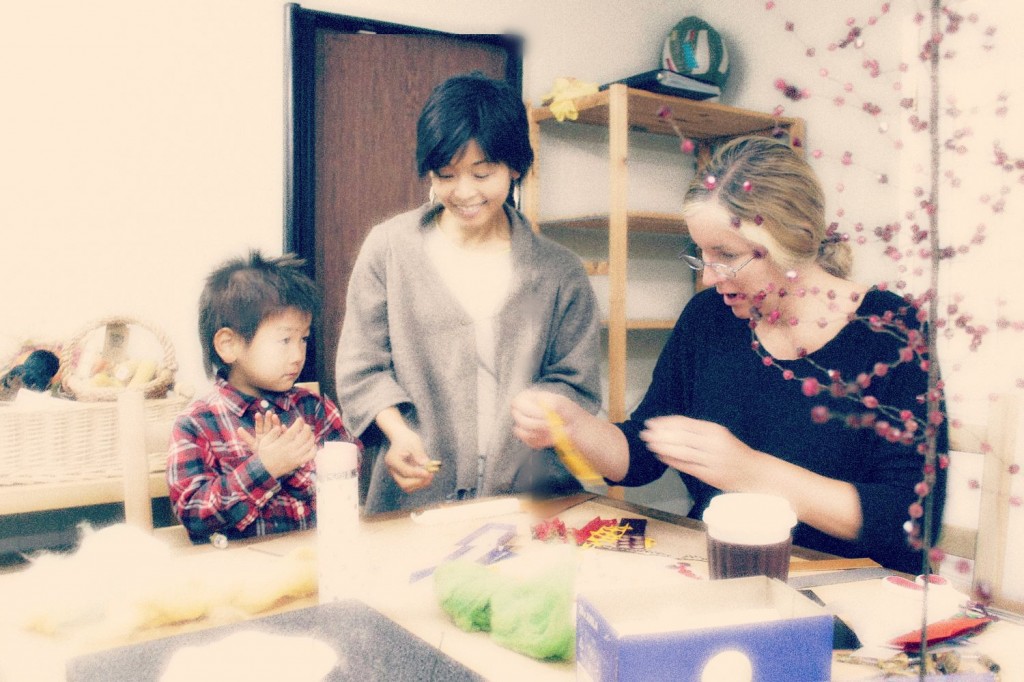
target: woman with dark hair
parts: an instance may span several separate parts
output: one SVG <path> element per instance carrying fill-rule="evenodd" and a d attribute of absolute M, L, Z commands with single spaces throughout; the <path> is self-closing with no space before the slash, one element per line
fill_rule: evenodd
<path fill-rule="evenodd" d="M 454 76 L 433 89 L 418 120 L 416 160 L 419 174 L 430 178 L 430 202 L 374 227 L 362 246 L 351 276 L 337 358 L 336 374 L 339 403 L 347 429 L 362 440 L 371 470 L 365 507 L 368 513 L 415 508 L 442 501 L 523 491 L 566 492 L 580 489 L 549 448 L 539 460 L 511 434 L 510 402 L 519 392 L 538 385 L 592 414 L 599 410 L 599 345 L 595 298 L 582 265 L 575 253 L 534 232 L 525 217 L 509 201 L 533 160 L 525 108 L 518 93 L 506 83 L 475 74 Z"/>

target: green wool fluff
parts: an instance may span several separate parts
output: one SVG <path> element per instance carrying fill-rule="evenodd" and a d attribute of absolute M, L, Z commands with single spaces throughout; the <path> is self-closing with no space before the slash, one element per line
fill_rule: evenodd
<path fill-rule="evenodd" d="M 459 628 L 467 632 L 478 631 L 491 631 L 491 599 L 501 580 L 496 573 L 475 562 L 455 560 L 440 564 L 434 571 L 434 590 L 441 606 Z"/>
<path fill-rule="evenodd" d="M 442 607 L 460 629 L 490 631 L 492 639 L 499 645 L 538 659 L 570 659 L 574 656 L 575 628 L 572 605 L 574 573 L 571 566 L 557 566 L 535 577 L 523 579 L 501 575 L 485 566 L 465 560 L 456 560 L 439 565 L 434 574 L 435 592 Z"/>

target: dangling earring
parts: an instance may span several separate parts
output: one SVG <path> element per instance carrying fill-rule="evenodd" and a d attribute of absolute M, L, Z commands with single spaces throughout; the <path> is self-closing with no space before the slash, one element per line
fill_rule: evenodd
<path fill-rule="evenodd" d="M 428 194 L 428 201 L 431 207 L 435 206 L 437 203 L 437 198 L 433 186 L 430 186 Z"/>
<path fill-rule="evenodd" d="M 513 207 L 520 211 L 521 205 L 521 197 L 520 186 L 518 182 L 514 182 L 512 188 Z"/>

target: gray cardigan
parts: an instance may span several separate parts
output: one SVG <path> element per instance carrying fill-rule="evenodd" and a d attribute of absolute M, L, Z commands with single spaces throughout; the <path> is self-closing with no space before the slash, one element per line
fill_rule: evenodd
<path fill-rule="evenodd" d="M 350 279 L 336 363 L 337 393 L 346 428 L 365 443 L 365 466 L 372 466 L 365 507 L 367 513 L 418 508 L 452 498 L 457 489 L 477 486 L 477 363 L 473 322 L 450 293 L 425 252 L 423 220 L 427 205 L 375 225 L 362 245 Z M 515 394 L 532 385 L 567 396 L 594 414 L 600 407 L 599 333 L 596 302 L 590 284 L 577 254 L 545 237 L 535 234 L 523 215 L 506 205 L 511 226 L 512 290 L 496 321 L 498 391 L 495 427 L 487 450 L 480 497 L 538 488 L 579 489 L 551 451 L 535 453 L 513 436 L 509 406 Z M 444 462 L 431 487 L 411 494 L 404 493 L 393 480 L 382 460 L 389 444 L 373 422 L 380 410 L 397 405 L 408 423 L 420 434 L 428 455 Z"/>

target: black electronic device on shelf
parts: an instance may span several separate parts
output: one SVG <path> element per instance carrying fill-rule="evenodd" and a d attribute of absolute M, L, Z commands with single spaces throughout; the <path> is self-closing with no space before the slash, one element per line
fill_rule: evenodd
<path fill-rule="evenodd" d="M 721 93 L 721 87 L 666 69 L 656 69 L 624 78 L 613 82 L 625 84 L 629 87 L 667 95 L 677 96 L 697 100 L 702 100 L 719 97 Z M 600 86 L 600 90 L 605 90 L 611 83 Z"/>

